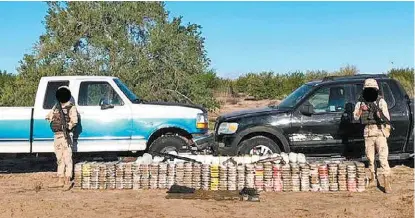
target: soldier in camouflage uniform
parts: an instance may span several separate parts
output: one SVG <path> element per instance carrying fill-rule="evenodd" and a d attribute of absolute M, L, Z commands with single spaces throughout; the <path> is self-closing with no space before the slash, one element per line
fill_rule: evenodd
<path fill-rule="evenodd" d="M 66 190 L 69 190 L 72 186 L 73 165 L 72 156 L 72 147 L 68 143 L 64 136 L 60 114 L 58 109 L 55 105 L 49 113 L 47 114 L 46 119 L 50 122 L 52 131 L 54 132 L 54 149 L 57 161 L 57 170 L 58 182 L 57 187 L 62 187 Z M 61 105 L 65 118 L 67 125 L 67 129 L 72 132 L 74 130 L 78 122 L 78 113 L 76 107 L 71 101 L 70 103 L 71 95 L 69 88 L 65 86 L 61 86 L 57 91 L 56 96 L 58 100 Z M 71 132 L 70 137 L 73 137 Z"/>
<path fill-rule="evenodd" d="M 355 106 L 354 115 L 354 120 L 360 120 L 365 126 L 364 130 L 365 148 L 366 155 L 369 161 L 369 169 L 371 174 L 370 179 L 370 186 L 374 186 L 377 184 L 375 178 L 376 178 L 374 160 L 375 162 L 375 151 L 377 150 L 384 180 L 385 193 L 390 193 L 392 190 L 390 184 L 390 169 L 388 161 L 388 148 L 387 139 L 390 134 L 391 127 L 384 119 L 390 120 L 390 117 L 387 104 L 381 95 L 378 94 L 379 88 L 378 84 L 375 79 L 366 79 L 364 85 L 364 92 L 368 93 L 369 91 L 376 93 L 370 98 L 374 98 L 371 103 L 364 99 L 364 93 Z M 377 104 L 378 111 L 374 109 Z"/>

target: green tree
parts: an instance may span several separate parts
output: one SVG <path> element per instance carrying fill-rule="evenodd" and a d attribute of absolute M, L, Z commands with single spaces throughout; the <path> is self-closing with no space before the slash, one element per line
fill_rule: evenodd
<path fill-rule="evenodd" d="M 5 87 L 5 95 L 0 96 L 0 104 L 7 105 L 26 106 L 33 105 L 38 81 L 43 76 L 68 75 L 99 75 L 116 76 L 120 78 L 141 98 L 148 100 L 175 100 L 176 98 L 169 90 L 180 93 L 196 103 L 209 107 L 215 107 L 216 103 L 213 97 L 213 87 L 211 83 L 211 78 L 217 76 L 208 69 L 209 63 L 204 46 L 204 39 L 201 35 L 200 26 L 195 24 L 183 24 L 180 17 L 169 19 L 168 14 L 164 7 L 164 3 L 157 2 L 50 2 L 45 21 L 46 33 L 40 36 L 39 41 L 35 46 L 32 54 L 25 55 L 18 69 L 19 74 L 13 86 Z"/>
<path fill-rule="evenodd" d="M 329 72 L 321 70 L 302 72 L 300 71 L 290 72 L 283 74 L 276 73 L 272 72 L 250 73 L 242 76 L 235 80 L 235 86 L 238 92 L 242 92 L 247 94 L 253 96 L 258 99 L 280 99 L 284 98 L 293 91 L 300 86 L 305 83 L 310 81 L 315 80 L 321 79 L 327 76 L 335 76 L 354 75 L 358 73 L 359 71 L 356 66 L 351 65 L 347 65 L 341 68 L 337 71 L 333 72 Z"/>
<path fill-rule="evenodd" d="M 390 70 L 389 70 L 387 74 L 392 78 L 398 80 L 403 87 L 406 91 L 408 95 L 413 97 L 414 95 L 414 68 L 395 68 Z"/>
<path fill-rule="evenodd" d="M 335 75 L 339 75 L 346 76 L 355 75 L 359 73 L 359 71 L 356 66 L 352 65 L 347 65 L 344 67 L 340 68 L 340 70 L 336 72 L 334 72 Z"/>
<path fill-rule="evenodd" d="M 8 86 L 11 85 L 13 83 L 16 76 L 12 74 L 8 73 L 7 72 L 6 70 L 2 71 L 0 69 L 0 96 L 2 96 L 3 92 L 3 91 L 7 85 Z"/>

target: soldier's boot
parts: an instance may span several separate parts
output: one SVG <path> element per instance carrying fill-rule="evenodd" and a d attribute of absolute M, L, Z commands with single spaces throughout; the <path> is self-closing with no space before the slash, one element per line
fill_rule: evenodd
<path fill-rule="evenodd" d="M 73 182 L 70 177 L 66 177 L 65 180 L 65 185 L 63 186 L 63 190 L 66 191 L 70 190 L 72 188 L 73 184 Z"/>
<path fill-rule="evenodd" d="M 57 182 L 53 184 L 50 186 L 48 187 L 53 188 L 62 188 L 64 185 L 64 178 L 62 177 L 58 177 Z"/>
<path fill-rule="evenodd" d="M 375 173 L 370 173 L 369 182 L 368 187 L 376 187 L 377 185 L 377 181 Z"/>
<path fill-rule="evenodd" d="M 390 182 L 390 177 L 387 175 L 382 176 L 384 177 L 384 185 L 385 193 L 389 194 L 390 192 L 391 194 L 392 190 Z"/>

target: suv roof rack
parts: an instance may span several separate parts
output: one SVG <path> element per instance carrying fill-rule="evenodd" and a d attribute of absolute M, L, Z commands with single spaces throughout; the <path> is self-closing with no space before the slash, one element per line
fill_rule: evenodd
<path fill-rule="evenodd" d="M 389 77 L 385 74 L 355 74 L 357 75 L 345 76 L 330 76 L 324 77 L 322 81 L 334 81 L 348 79 L 359 79 L 376 78 L 387 78 Z"/>

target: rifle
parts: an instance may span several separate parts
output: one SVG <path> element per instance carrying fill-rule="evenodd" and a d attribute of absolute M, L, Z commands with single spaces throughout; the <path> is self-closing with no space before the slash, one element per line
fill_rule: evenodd
<path fill-rule="evenodd" d="M 179 159 L 191 162 L 202 164 L 202 163 L 193 159 L 184 157 L 171 154 L 166 153 L 162 153 L 153 151 L 149 153 L 153 155 L 154 156 L 162 156 L 166 159 L 162 160 L 164 161 L 168 159 L 172 161 L 175 159 Z"/>
<path fill-rule="evenodd" d="M 372 110 L 373 108 L 371 107 L 374 107 L 374 110 L 375 112 L 379 112 L 380 116 L 380 119 L 387 123 L 389 125 L 390 125 L 392 130 L 394 130 L 395 129 L 389 119 L 385 116 L 383 112 L 379 107 L 378 105 L 372 102 L 372 103 L 367 104 L 369 108 L 369 110 Z"/>
<path fill-rule="evenodd" d="M 369 111 L 373 110 L 374 109 L 375 112 L 379 112 L 380 116 L 379 118 L 385 122 L 389 125 L 390 125 L 392 130 L 394 130 L 395 129 L 389 119 L 384 115 L 382 110 L 380 109 L 378 105 L 380 101 L 379 102 L 379 98 L 376 100 L 377 104 L 375 102 L 367 102 L 363 97 L 363 92 L 359 97 L 359 101 L 362 102 L 364 102 L 368 107 Z M 373 106 L 374 108 L 372 108 Z"/>
<path fill-rule="evenodd" d="M 58 110 L 59 110 L 60 115 L 61 119 L 62 130 L 64 134 L 64 136 L 69 146 L 72 147 L 73 145 L 72 139 L 71 138 L 69 134 L 69 131 L 67 127 L 68 125 L 65 118 L 60 101 L 56 105 Z"/>
<path fill-rule="evenodd" d="M 284 163 L 284 161 L 281 156 L 276 156 L 278 157 L 270 157 L 256 161 L 251 164 L 261 163 L 270 162 L 274 162 L 274 163 L 278 161 L 283 161 Z"/>

